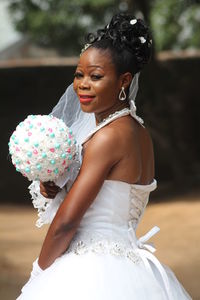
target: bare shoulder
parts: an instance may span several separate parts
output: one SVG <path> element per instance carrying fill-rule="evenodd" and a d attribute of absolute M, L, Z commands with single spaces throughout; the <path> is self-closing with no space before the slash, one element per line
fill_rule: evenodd
<path fill-rule="evenodd" d="M 112 130 L 113 140 L 119 145 L 117 146 L 122 148 L 121 149 L 125 148 L 127 152 L 129 147 L 137 147 L 141 135 L 145 134 L 146 133 L 141 131 L 146 131 L 146 129 L 144 128 L 139 124 L 129 115 L 118 119 L 114 122 L 111 123 L 109 128 L 111 132 Z"/>
<path fill-rule="evenodd" d="M 153 151 L 153 143 L 152 138 L 150 134 L 148 129 L 144 128 L 141 127 L 140 130 L 139 135 L 141 142 L 141 144 L 144 144 L 148 149 Z"/>
<path fill-rule="evenodd" d="M 84 144 L 83 161 L 83 166 L 85 166 L 89 163 L 97 168 L 99 165 L 99 170 L 103 165 L 105 173 L 108 178 L 121 180 L 129 182 L 137 182 L 141 177 L 145 183 L 152 178 L 148 178 L 153 175 L 153 150 L 151 138 L 148 130 L 139 124 L 131 117 L 127 116 L 116 120 L 102 128 L 93 135 L 91 139 Z M 142 174 L 147 174 L 148 176 L 144 175 Z"/>
<path fill-rule="evenodd" d="M 139 127 L 142 127 L 136 123 L 134 123 L 132 117 L 128 116 L 125 116 L 114 121 L 102 128 L 93 135 L 92 138 L 83 145 L 84 151 L 95 151 L 96 153 L 101 152 L 106 153 L 106 152 L 121 156 L 123 152 L 127 153 L 128 148 L 138 147 L 139 141 L 141 135 Z M 148 133 L 145 134 L 148 136 Z"/>
<path fill-rule="evenodd" d="M 118 135 L 116 130 L 117 129 L 111 126 L 105 126 L 94 134 L 90 140 L 86 142 L 83 146 L 84 150 L 87 150 L 88 151 L 96 149 L 97 152 L 99 152 L 103 150 L 104 152 L 110 149 L 111 149 L 115 148 L 118 141 Z"/>
<path fill-rule="evenodd" d="M 114 121 L 108 125 L 97 131 L 89 141 L 85 143 L 84 148 L 96 147 L 100 149 L 103 148 L 114 148 L 115 150 L 129 146 L 137 147 L 139 144 L 144 143 L 150 147 L 152 147 L 152 140 L 150 135 L 147 129 L 139 124 L 130 116 L 125 116 Z"/>
<path fill-rule="evenodd" d="M 129 115 L 129 119 L 127 118 L 126 122 L 123 122 L 123 124 L 121 124 L 119 132 L 120 134 L 120 139 L 126 143 L 130 144 L 130 140 L 132 141 L 132 145 L 135 147 L 140 146 L 145 143 L 146 145 L 147 146 L 152 147 L 152 139 L 150 134 L 147 128 L 144 127 L 135 120 L 130 116 Z"/>

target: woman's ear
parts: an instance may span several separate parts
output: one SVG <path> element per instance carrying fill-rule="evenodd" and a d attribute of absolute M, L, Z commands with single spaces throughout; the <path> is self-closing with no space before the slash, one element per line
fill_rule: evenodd
<path fill-rule="evenodd" d="M 132 74 L 129 72 L 124 73 L 122 74 L 120 80 L 121 78 L 121 89 L 123 86 L 126 90 L 128 88 L 131 83 L 131 82 L 133 78 Z"/>

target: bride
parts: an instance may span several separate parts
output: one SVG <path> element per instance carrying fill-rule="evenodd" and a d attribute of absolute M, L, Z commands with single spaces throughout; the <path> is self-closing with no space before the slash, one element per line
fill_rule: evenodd
<path fill-rule="evenodd" d="M 156 226 L 144 236 L 137 240 L 135 231 L 147 204 L 149 195 L 156 187 L 156 181 L 154 177 L 154 158 L 152 142 L 149 133 L 143 124 L 143 120 L 136 115 L 135 99 L 139 72 L 149 60 L 152 42 L 149 30 L 142 20 L 125 14 L 118 14 L 112 18 L 111 22 L 103 29 L 94 34 L 88 35 L 88 43 L 83 50 L 75 72 L 73 88 L 70 86 L 53 113 L 65 119 L 72 128 L 76 124 L 76 133 L 80 148 L 81 167 L 76 178 L 58 209 L 46 236 L 38 259 L 34 262 L 31 276 L 28 282 L 23 288 L 18 300 L 70 299 L 75 300 L 144 300 L 191 299 L 170 269 L 160 263 L 152 253 L 156 250 L 146 241 L 159 230 Z M 58 192 L 58 187 L 53 184 L 41 183 L 40 192 L 45 197 L 54 198 Z M 66 106 L 68 100 L 70 105 Z M 76 122 L 80 118 L 80 123 Z"/>

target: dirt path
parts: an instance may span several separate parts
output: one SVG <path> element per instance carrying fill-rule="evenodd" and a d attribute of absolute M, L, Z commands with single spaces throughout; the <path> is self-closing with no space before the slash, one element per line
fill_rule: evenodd
<path fill-rule="evenodd" d="M 185 197 L 172 199 L 172 201 L 166 203 L 152 204 L 148 206 L 145 214 L 138 231 L 138 236 L 145 233 L 156 224 L 161 228 L 161 232 L 157 234 L 157 236 L 152 239 L 155 243 L 157 249 L 156 256 L 164 263 L 171 267 L 179 279 L 191 295 L 194 300 L 200 300 L 200 240 L 199 236 L 200 230 L 200 196 Z M 21 287 L 28 277 L 32 266 L 32 262 L 37 256 L 47 228 L 38 229 L 33 225 L 37 218 L 35 210 L 31 208 L 11 206 L 0 206 L 0 299 L 5 300 L 14 300 L 19 293 Z"/>

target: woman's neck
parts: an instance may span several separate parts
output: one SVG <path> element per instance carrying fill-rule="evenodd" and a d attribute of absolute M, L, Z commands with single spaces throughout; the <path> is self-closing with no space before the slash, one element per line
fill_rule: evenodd
<path fill-rule="evenodd" d="M 127 102 L 117 102 L 114 106 L 104 111 L 99 113 L 95 113 L 96 125 L 98 125 L 100 123 L 110 115 L 125 108 L 129 108 L 129 103 Z"/>

